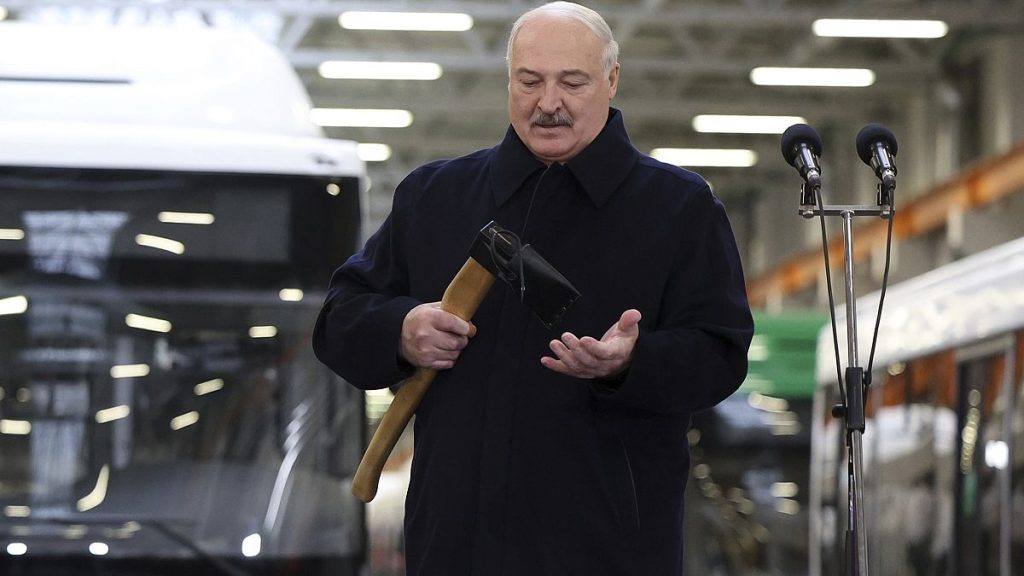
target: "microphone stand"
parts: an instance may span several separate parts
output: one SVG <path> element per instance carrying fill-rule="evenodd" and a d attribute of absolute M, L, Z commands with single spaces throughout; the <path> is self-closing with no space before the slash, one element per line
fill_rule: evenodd
<path fill-rule="evenodd" d="M 833 408 L 832 416 L 844 419 L 848 466 L 848 508 L 845 544 L 845 576 L 867 576 L 868 570 L 866 534 L 863 507 L 862 481 L 863 463 L 862 436 L 865 430 L 865 398 L 870 379 L 859 362 L 858 349 L 856 304 L 854 287 L 853 218 L 860 216 L 874 216 L 891 220 L 895 212 L 892 201 L 895 184 L 894 180 L 878 184 L 877 206 L 835 205 L 822 205 L 819 181 L 802 184 L 799 212 L 804 218 L 839 216 L 843 219 L 845 293 L 848 365 L 845 371 L 846 385 L 844 403 Z M 826 244 L 824 254 L 827 265 L 828 249 Z"/>

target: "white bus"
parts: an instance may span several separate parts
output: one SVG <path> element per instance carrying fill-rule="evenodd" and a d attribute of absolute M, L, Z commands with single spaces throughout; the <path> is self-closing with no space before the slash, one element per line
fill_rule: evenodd
<path fill-rule="evenodd" d="M 294 71 L 274 48 L 237 32 L 140 28 L 67 28 L 9 23 L 0 25 L 0 573 L 269 574 L 358 574 L 366 565 L 365 511 L 349 494 L 347 483 L 358 462 L 366 434 L 363 396 L 317 363 L 308 338 L 333 268 L 357 248 L 366 171 L 351 142 L 327 139 L 309 119 L 310 101 Z"/>
<path fill-rule="evenodd" d="M 950 575 L 1007 576 L 1024 573 L 1024 267 L 1024 238 L 947 265 L 890 288 L 885 300 L 876 353 L 873 378 L 866 403 L 867 427 L 863 439 L 863 492 L 870 574 L 882 576 Z M 810 574 L 819 575 L 842 574 L 847 513 L 846 456 L 842 421 L 832 418 L 829 410 L 839 402 L 831 329 L 826 327 L 819 338 L 812 441 Z M 859 350 L 866 365 L 879 294 L 858 299 Z M 840 350 L 846 351 L 845 326 L 839 325 Z"/>

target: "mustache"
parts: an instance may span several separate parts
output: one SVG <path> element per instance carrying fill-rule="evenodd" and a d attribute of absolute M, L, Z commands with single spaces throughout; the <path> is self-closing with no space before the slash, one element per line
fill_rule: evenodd
<path fill-rule="evenodd" d="M 545 127 L 564 126 L 572 127 L 573 121 L 572 117 L 567 114 L 559 112 L 553 114 L 539 113 L 534 116 L 531 122 L 533 125 Z"/>

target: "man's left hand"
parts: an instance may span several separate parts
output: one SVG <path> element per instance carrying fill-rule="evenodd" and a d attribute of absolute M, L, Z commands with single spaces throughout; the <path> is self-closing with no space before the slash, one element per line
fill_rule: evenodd
<path fill-rule="evenodd" d="M 546 356 L 541 358 L 541 362 L 545 367 L 563 374 L 579 378 L 609 378 L 619 375 L 628 368 L 639 333 L 640 312 L 633 308 L 624 312 L 616 323 L 608 329 L 600 340 L 587 336 L 580 338 L 569 332 L 564 333 L 560 339 L 552 340 L 549 346 L 555 357 Z"/>

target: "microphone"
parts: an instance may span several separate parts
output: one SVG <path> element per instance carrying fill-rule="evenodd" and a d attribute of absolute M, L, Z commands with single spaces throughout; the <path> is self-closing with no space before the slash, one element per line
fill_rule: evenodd
<path fill-rule="evenodd" d="M 856 150 L 861 160 L 872 168 L 881 182 L 879 190 L 879 205 L 891 203 L 892 193 L 896 187 L 896 178 L 897 170 L 894 158 L 898 151 L 898 144 L 894 135 L 890 130 L 881 125 L 872 123 L 865 126 L 861 129 L 856 138 Z"/>
<path fill-rule="evenodd" d="M 805 211 L 809 208 L 813 209 L 816 193 L 820 188 L 820 170 L 818 158 L 822 153 L 822 145 L 821 138 L 813 128 L 805 124 L 795 124 L 786 129 L 781 138 L 781 148 L 783 156 L 788 163 L 796 168 L 805 182 L 801 195 L 801 209 Z"/>

